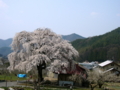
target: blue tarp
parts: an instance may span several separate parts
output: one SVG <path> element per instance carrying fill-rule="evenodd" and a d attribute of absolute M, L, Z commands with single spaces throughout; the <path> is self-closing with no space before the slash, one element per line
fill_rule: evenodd
<path fill-rule="evenodd" d="M 28 76 L 25 74 L 17 74 L 17 77 L 22 78 L 24 78 Z"/>

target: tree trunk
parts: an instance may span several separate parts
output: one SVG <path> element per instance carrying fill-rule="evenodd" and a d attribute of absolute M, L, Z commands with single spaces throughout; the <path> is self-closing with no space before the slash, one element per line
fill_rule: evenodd
<path fill-rule="evenodd" d="M 44 79 L 42 75 L 42 69 L 45 69 L 46 67 L 46 63 L 44 61 L 41 65 L 40 63 L 38 67 L 37 65 L 38 75 L 38 82 L 42 82 Z"/>
<path fill-rule="evenodd" d="M 90 86 L 91 90 L 95 90 L 93 89 L 98 85 L 94 85 L 94 87 L 91 83 Z"/>
<path fill-rule="evenodd" d="M 44 81 L 43 80 L 42 74 L 42 70 L 41 66 L 42 68 L 41 63 L 38 67 L 37 65 L 38 75 L 38 82 Z"/>
<path fill-rule="evenodd" d="M 94 90 L 93 86 L 92 88 L 91 86 L 91 90 Z"/>
<path fill-rule="evenodd" d="M 94 90 L 93 86 L 90 84 L 90 86 L 91 90 Z"/>
<path fill-rule="evenodd" d="M 103 84 L 99 84 L 99 88 L 101 88 Z"/>

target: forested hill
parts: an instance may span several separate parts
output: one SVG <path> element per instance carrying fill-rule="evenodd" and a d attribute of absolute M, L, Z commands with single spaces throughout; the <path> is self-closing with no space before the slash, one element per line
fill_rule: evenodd
<path fill-rule="evenodd" d="M 116 61 L 120 61 L 120 27 L 118 28 L 117 28 L 114 30 L 103 35 L 91 37 L 84 39 L 79 39 L 72 42 L 72 45 L 79 51 L 80 55 L 79 59 L 77 60 L 81 62 L 82 61 L 88 60 L 89 61 L 97 61 L 101 62 L 106 60 L 108 59 L 112 59 Z"/>

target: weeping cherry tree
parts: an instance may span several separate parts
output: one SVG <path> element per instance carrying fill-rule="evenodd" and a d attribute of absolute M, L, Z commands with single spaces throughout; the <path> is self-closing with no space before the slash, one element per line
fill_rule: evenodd
<path fill-rule="evenodd" d="M 28 72 L 32 70 L 33 68 L 37 70 L 38 70 L 38 79 L 39 81 L 43 81 L 44 80 L 42 76 L 42 69 L 44 69 L 46 68 L 46 64 L 49 63 L 49 64 L 52 63 L 51 66 L 52 69 L 57 68 L 59 71 L 60 66 L 64 64 L 64 66 L 69 68 L 71 71 L 74 65 L 72 65 L 72 60 L 78 56 L 79 55 L 78 53 L 72 46 L 68 41 L 64 40 L 63 40 L 61 36 L 56 34 L 49 29 L 47 28 L 39 28 L 32 32 L 31 32 L 24 31 L 17 33 L 13 39 L 13 41 L 11 45 L 13 52 L 8 55 L 9 63 L 10 61 L 10 66 L 8 68 L 10 71 L 17 70 Z M 57 67 L 56 65 L 57 63 L 55 62 L 61 62 Z"/>

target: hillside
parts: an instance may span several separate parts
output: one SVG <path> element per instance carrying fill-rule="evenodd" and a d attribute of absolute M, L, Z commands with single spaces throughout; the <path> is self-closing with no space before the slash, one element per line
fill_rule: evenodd
<path fill-rule="evenodd" d="M 84 60 L 93 61 L 97 61 L 101 62 L 108 59 L 112 59 L 116 61 L 120 61 L 120 27 L 118 28 L 117 28 L 114 30 L 103 35 L 91 37 L 91 38 L 82 39 L 78 39 L 72 42 L 72 45 L 79 51 L 80 55 L 79 59 L 77 60 L 80 61 L 86 61 Z"/>
<path fill-rule="evenodd" d="M 0 50 L 0 56 L 5 57 L 7 57 L 8 54 L 12 52 L 11 48 L 9 47 L 1 47 Z"/>
<path fill-rule="evenodd" d="M 4 40 L 0 39 L 0 55 L 5 56 L 6 56 L 10 53 L 12 52 L 10 46 L 10 45 L 12 42 L 12 38 L 8 38 L 10 39 Z M 81 38 L 85 38 L 76 34 L 72 34 L 70 35 L 62 35 L 63 39 L 69 40 L 70 41 L 75 40 L 79 38 L 80 39 Z"/>
<path fill-rule="evenodd" d="M 79 35 L 74 33 L 75 34 L 66 35 L 62 35 L 62 38 L 66 40 L 72 41 L 78 39 L 83 39 L 85 38 Z M 3 47 L 10 47 L 10 45 L 12 42 L 12 38 L 8 38 L 10 39 L 4 40 L 0 39 L 0 48 Z"/>
<path fill-rule="evenodd" d="M 10 47 L 11 41 L 12 43 L 12 38 L 8 38 L 10 39 L 4 40 L 0 39 L 0 48 L 3 47 Z"/>
<path fill-rule="evenodd" d="M 85 38 L 77 34 L 73 33 L 74 34 L 66 35 L 62 35 L 62 38 L 69 41 L 73 41 L 77 39 L 83 39 Z"/>

